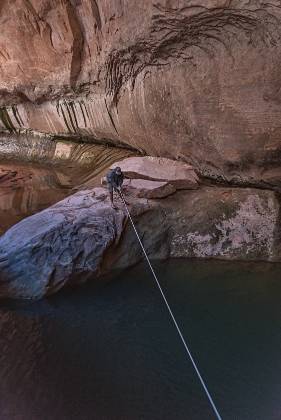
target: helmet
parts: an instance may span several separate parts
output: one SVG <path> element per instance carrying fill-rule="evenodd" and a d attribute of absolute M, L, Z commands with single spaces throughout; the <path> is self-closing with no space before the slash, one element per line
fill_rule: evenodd
<path fill-rule="evenodd" d="M 117 167 L 116 166 L 115 171 L 118 175 L 121 174 L 121 168 L 119 167 Z"/>

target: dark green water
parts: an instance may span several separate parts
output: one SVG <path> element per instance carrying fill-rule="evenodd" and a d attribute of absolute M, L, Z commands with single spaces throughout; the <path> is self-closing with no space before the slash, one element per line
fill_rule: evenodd
<path fill-rule="evenodd" d="M 0 311 L 0 420 L 133 420 L 137 419 L 154 420 L 202 420 L 214 418 L 208 402 L 197 379 L 146 266 L 141 265 L 96 286 L 89 285 L 62 293 L 47 300 L 31 304 L 2 303 Z M 197 262 L 186 259 L 154 264 L 170 303 L 223 419 L 244 420 L 269 420 L 281 419 L 281 315 L 280 306 L 281 290 L 280 265 L 253 263 Z"/>

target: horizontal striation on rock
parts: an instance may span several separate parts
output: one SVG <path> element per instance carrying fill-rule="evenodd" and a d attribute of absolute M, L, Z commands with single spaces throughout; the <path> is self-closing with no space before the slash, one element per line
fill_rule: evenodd
<path fill-rule="evenodd" d="M 267 2 L 260 0 L 197 0 L 161 1 L 87 0 L 81 2 L 69 1 L 33 0 L 27 3 L 19 0 L 10 9 L 8 0 L 1 3 L 0 66 L 0 130 L 17 134 L 24 130 L 83 138 L 95 142 L 101 139 L 128 146 L 151 155 L 179 159 L 193 164 L 201 175 L 221 181 L 242 185 L 272 185 L 279 188 L 280 178 L 277 169 L 281 163 L 281 130 L 280 126 L 281 80 L 280 72 L 281 56 L 281 8 L 278 0 Z"/>

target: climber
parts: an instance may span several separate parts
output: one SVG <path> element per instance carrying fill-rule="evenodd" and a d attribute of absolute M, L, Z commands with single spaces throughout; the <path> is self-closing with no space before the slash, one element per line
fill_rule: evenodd
<path fill-rule="evenodd" d="M 106 176 L 106 179 L 110 195 L 110 199 L 111 205 L 113 209 L 117 209 L 118 208 L 114 205 L 113 198 L 113 191 L 117 192 L 121 192 L 122 190 L 122 186 L 124 178 L 124 176 L 122 172 L 120 167 L 116 167 L 108 172 Z"/>

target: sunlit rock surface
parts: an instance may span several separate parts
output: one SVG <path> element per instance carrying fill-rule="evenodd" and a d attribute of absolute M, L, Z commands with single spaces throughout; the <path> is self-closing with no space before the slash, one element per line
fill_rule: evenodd
<path fill-rule="evenodd" d="M 94 280 L 115 268 L 123 268 L 140 261 L 143 257 L 135 235 L 128 221 L 124 207 L 119 198 L 117 211 L 111 209 L 107 189 L 97 188 L 93 190 L 82 191 L 35 215 L 21 221 L 0 238 L 0 297 L 39 298 L 55 292 L 65 286 L 83 282 L 89 279 Z M 256 189 L 209 188 L 205 187 L 198 190 L 180 191 L 165 199 L 153 200 L 143 199 L 127 196 L 131 212 L 149 255 L 153 258 L 180 257 L 211 257 L 227 259 L 281 261 L 280 238 L 280 205 L 275 193 Z"/>
<path fill-rule="evenodd" d="M 280 163 L 281 138 L 280 117 L 281 9 L 279 0 L 267 2 L 260 0 L 183 0 L 175 1 L 129 0 L 95 0 L 56 2 L 49 0 L 16 1 L 2 0 L 0 19 L 0 86 L 0 127 L 8 132 L 27 129 L 70 136 L 87 136 L 89 141 L 103 140 L 129 145 L 150 155 L 176 158 L 192 163 L 202 175 L 238 184 L 280 187 Z"/>

